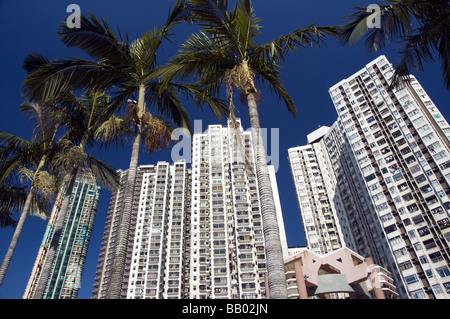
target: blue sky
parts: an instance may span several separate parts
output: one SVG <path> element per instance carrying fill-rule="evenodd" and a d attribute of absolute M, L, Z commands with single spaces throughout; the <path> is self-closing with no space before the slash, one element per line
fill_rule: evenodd
<path fill-rule="evenodd" d="M 64 47 L 56 34 L 56 26 L 70 14 L 65 11 L 68 5 L 74 2 L 80 6 L 82 13 L 94 13 L 97 17 L 104 16 L 114 31 L 118 25 L 122 33 L 128 33 L 131 40 L 154 27 L 162 25 L 167 15 L 171 1 L 143 0 L 116 1 L 93 0 L 66 1 L 56 0 L 30 1 L 0 0 L 0 44 L 0 130 L 12 133 L 27 139 L 32 135 L 32 123 L 25 119 L 17 109 L 23 101 L 19 91 L 25 74 L 22 68 L 23 59 L 28 53 L 38 52 L 52 59 L 69 56 L 74 57 L 82 56 L 81 51 Z M 296 197 L 287 159 L 287 148 L 306 144 L 306 135 L 323 125 L 329 126 L 338 118 L 328 93 L 330 87 L 360 69 L 382 53 L 395 65 L 399 58 L 397 45 L 390 45 L 384 50 L 374 53 L 367 52 L 360 43 L 351 47 L 344 47 L 334 39 L 329 39 L 319 48 L 300 49 L 287 58 L 287 63 L 282 69 L 282 80 L 295 102 L 298 110 L 298 116 L 294 119 L 266 87 L 259 87 L 262 92 L 260 110 L 261 126 L 268 129 L 279 128 L 279 167 L 277 179 L 289 247 L 305 245 Z M 378 1 L 366 0 L 347 0 L 343 1 L 327 0 L 308 1 L 298 0 L 253 0 L 257 16 L 261 18 L 262 34 L 258 41 L 263 43 L 295 29 L 314 23 L 318 25 L 335 25 L 343 23 L 343 18 L 354 6 L 365 6 Z M 22 298 L 47 222 L 30 216 L 27 221 L 11 264 L 0 291 L 0 298 Z M 103 189 L 80 289 L 79 298 L 90 298 L 110 195 L 109 191 Z M 422 85 L 446 118 L 450 119 L 448 106 L 449 92 L 444 88 L 439 64 L 427 64 L 424 72 L 416 71 L 414 73 Z M 128 167 L 131 147 L 129 143 L 123 150 L 94 153 L 118 169 Z M 184 26 L 175 29 L 176 34 L 172 39 L 174 44 L 166 43 L 160 53 L 159 61 L 163 65 L 176 51 L 176 46 L 194 29 Z M 208 124 L 219 123 L 206 108 L 202 112 L 194 110 L 194 106 L 187 104 L 186 108 L 191 112 L 192 119 L 202 120 L 202 130 L 206 129 Z M 141 152 L 139 164 L 151 164 L 161 160 L 170 161 L 170 150 L 154 154 Z M 0 259 L 4 257 L 13 233 L 13 229 L 1 228 L 0 233 Z M 237 116 L 242 118 L 244 128 L 249 128 L 248 116 L 244 107 L 237 101 Z"/>

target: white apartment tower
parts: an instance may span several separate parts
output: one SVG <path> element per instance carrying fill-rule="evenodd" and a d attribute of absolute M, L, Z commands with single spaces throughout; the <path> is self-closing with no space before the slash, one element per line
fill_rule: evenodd
<path fill-rule="evenodd" d="M 155 165 L 143 165 L 139 167 L 134 194 L 132 218 L 121 298 L 206 299 L 220 299 L 265 298 L 265 283 L 266 265 L 262 221 L 250 133 L 240 128 L 235 130 L 219 125 L 210 125 L 205 133 L 194 133 L 192 144 L 192 162 L 189 170 L 185 161 L 178 161 L 171 165 L 166 162 L 159 162 Z M 112 194 L 99 261 L 93 298 L 105 298 L 109 280 L 122 204 L 122 195 L 126 184 L 122 184 L 118 191 Z M 287 244 L 273 166 L 269 166 L 283 249 L 287 258 Z M 126 181 L 127 171 L 122 171 L 122 181 Z M 246 153 L 246 157 L 237 156 Z"/>
<path fill-rule="evenodd" d="M 365 186 L 375 210 L 375 214 L 382 228 L 381 236 L 387 240 L 394 262 L 386 266 L 390 268 L 397 268 L 404 293 L 410 298 L 448 298 L 450 294 L 450 248 L 450 223 L 449 219 L 450 201 L 450 126 L 413 75 L 409 77 L 411 82 L 398 89 L 389 88 L 394 69 L 385 56 L 381 56 L 348 78 L 328 89 L 339 116 L 343 131 L 347 138 Z"/>
<path fill-rule="evenodd" d="M 240 126 L 235 130 L 219 125 L 210 125 L 205 133 L 194 135 L 192 161 L 192 190 L 190 258 L 190 298 L 211 298 L 215 299 L 226 298 L 244 299 L 262 298 L 266 297 L 264 278 L 266 267 L 262 219 L 250 132 L 244 132 Z M 287 244 L 276 185 L 275 176 L 272 169 L 271 177 L 278 216 L 282 245 L 287 257 Z M 246 156 L 239 156 L 245 152 Z"/>
<path fill-rule="evenodd" d="M 185 252 L 186 240 L 185 235 L 187 225 L 186 220 L 190 203 L 189 182 L 189 172 L 184 161 L 179 161 L 170 166 L 168 162 L 159 162 L 155 165 L 145 165 L 139 166 L 135 186 L 132 219 L 131 223 L 121 298 L 134 299 L 174 298 L 178 299 L 185 297 L 184 285 L 185 277 Z M 118 235 L 117 231 L 123 206 L 123 200 L 127 171 L 121 171 L 121 187 L 112 195 L 99 259 L 97 275 L 94 286 L 94 298 L 106 298 L 106 293 L 109 283 L 112 261 L 114 257 L 115 245 Z"/>
<path fill-rule="evenodd" d="M 308 145 L 288 149 L 290 166 L 301 214 L 303 228 L 308 249 L 318 254 L 323 255 L 344 247 L 349 248 L 358 253 L 370 257 L 379 265 L 390 265 L 393 261 L 386 240 L 381 234 L 382 230 L 378 220 L 373 214 L 374 208 L 367 192 L 345 135 L 342 131 L 341 123 L 337 121 L 330 127 L 323 126 L 307 136 Z M 396 276 L 396 268 L 388 269 Z M 400 284 L 396 282 L 396 287 Z"/>
<path fill-rule="evenodd" d="M 308 145 L 288 149 L 290 165 L 298 200 L 306 242 L 309 249 L 318 254 L 325 254 L 334 250 L 341 248 L 343 240 L 342 234 L 339 230 L 339 221 L 336 211 L 334 199 L 335 197 L 335 187 L 330 187 L 332 184 L 331 172 L 327 158 L 326 148 L 323 147 L 323 135 L 329 131 L 329 127 L 324 126 L 309 135 L 308 136 Z"/>

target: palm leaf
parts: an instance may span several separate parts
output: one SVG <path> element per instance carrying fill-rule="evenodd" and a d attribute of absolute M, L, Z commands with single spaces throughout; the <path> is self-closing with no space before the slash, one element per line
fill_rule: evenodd
<path fill-rule="evenodd" d="M 424 70 L 424 63 L 435 61 L 434 55 L 437 51 L 440 58 L 444 81 L 448 89 L 450 86 L 450 63 L 448 58 L 450 57 L 449 38 L 446 32 L 447 27 L 445 21 L 436 19 L 430 21 L 423 26 L 417 34 L 406 37 L 404 41 L 404 47 L 401 52 L 401 58 L 399 63 L 395 69 L 392 86 L 398 86 L 403 81 L 409 81 L 410 67 L 421 70 Z"/>
<path fill-rule="evenodd" d="M 330 26 L 324 27 L 318 27 L 311 25 L 305 28 L 298 29 L 288 34 L 281 36 L 274 40 L 262 45 L 258 45 L 254 50 L 253 55 L 254 59 L 260 59 L 277 62 L 276 63 L 284 62 L 284 55 L 291 51 L 295 51 L 299 47 L 309 47 L 313 45 L 319 46 L 323 40 L 327 38 L 330 35 L 337 36 L 337 27 Z"/>
<path fill-rule="evenodd" d="M 84 51 L 95 60 L 106 64 L 118 66 L 119 65 L 132 65 L 132 63 L 128 43 L 123 43 L 119 41 L 119 39 L 109 27 L 105 19 L 102 16 L 101 22 L 93 15 L 91 14 L 87 16 L 81 15 L 80 28 L 69 28 L 65 22 L 60 24 L 58 33 L 61 37 L 62 42 L 69 47 L 75 47 Z"/>
<path fill-rule="evenodd" d="M 151 81 L 153 82 L 147 83 L 146 100 L 154 104 L 158 113 L 158 114 L 169 117 L 178 127 L 184 127 L 192 132 L 191 121 L 188 113 L 179 100 L 177 92 L 175 87 L 170 85 L 166 86 L 162 91 L 161 88 L 161 83 L 158 81 Z"/>
<path fill-rule="evenodd" d="M 231 14 L 232 23 L 234 31 L 233 33 L 237 35 L 238 39 L 237 43 L 242 60 L 246 58 L 247 52 L 249 49 L 253 48 L 253 40 L 259 34 L 258 30 L 261 28 L 257 24 L 260 20 L 256 18 L 250 0 L 240 0 Z"/>
<path fill-rule="evenodd" d="M 0 187 L 0 227 L 4 227 L 9 226 L 15 227 L 17 223 L 13 218 L 11 214 L 22 210 L 27 196 L 28 195 L 28 191 L 26 187 L 18 186 L 13 186 L 11 187 Z M 36 216 L 44 219 L 48 218 L 49 214 L 50 202 L 49 200 L 37 194 L 34 194 L 29 213 L 29 215 Z"/>
<path fill-rule="evenodd" d="M 297 111 L 293 100 L 284 87 L 282 82 L 279 78 L 279 72 L 277 69 L 276 65 L 271 65 L 268 63 L 261 63 L 261 61 L 254 61 L 250 66 L 254 71 L 257 75 L 257 79 L 259 79 L 269 84 L 272 92 L 276 94 L 279 100 L 283 100 L 286 106 L 288 111 L 295 117 L 297 116 Z"/>
<path fill-rule="evenodd" d="M 0 210 L 0 228 L 5 227 L 11 227 L 15 228 L 17 224 L 17 221 L 12 217 L 10 212 L 8 211 L 6 211 Z"/>
<path fill-rule="evenodd" d="M 118 173 L 112 168 L 112 166 L 96 158 L 91 156 L 87 156 L 87 160 L 89 171 L 93 174 L 96 179 L 96 182 L 102 187 L 114 191 L 118 188 L 120 181 L 120 177 Z"/>
<path fill-rule="evenodd" d="M 74 90 L 84 90 L 88 88 L 97 91 L 104 91 L 120 83 L 126 82 L 129 78 L 128 69 L 115 68 L 104 64 L 88 61 L 81 59 L 67 59 L 65 60 L 55 60 L 48 64 L 43 65 L 39 68 L 29 73 L 22 86 L 22 94 L 32 101 L 47 101 L 56 99 L 67 91 Z"/>
<path fill-rule="evenodd" d="M 31 53 L 33 54 L 28 54 L 25 58 L 23 63 L 23 67 L 27 73 L 30 73 L 42 66 L 50 63 L 50 61 L 45 57 L 40 54 L 36 53 Z"/>
<path fill-rule="evenodd" d="M 146 74 L 154 68 L 156 64 L 156 56 L 157 50 L 160 45 L 161 40 L 159 37 L 160 33 L 156 27 L 151 31 L 147 32 L 142 36 L 133 41 L 130 48 L 132 57 L 134 61 L 133 62 L 139 72 Z"/>
<path fill-rule="evenodd" d="M 94 133 L 94 138 L 100 143 L 100 147 L 108 148 L 113 144 L 115 144 L 117 148 L 123 146 L 123 136 L 130 136 L 131 132 L 130 128 L 126 124 L 124 120 L 114 115 L 112 115 L 97 128 Z"/>

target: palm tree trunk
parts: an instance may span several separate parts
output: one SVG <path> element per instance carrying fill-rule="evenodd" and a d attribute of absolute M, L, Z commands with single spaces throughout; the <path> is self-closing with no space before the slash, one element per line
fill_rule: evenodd
<path fill-rule="evenodd" d="M 141 134 L 142 129 L 140 124 L 137 124 L 136 134 L 134 138 L 131 157 L 128 172 L 124 195 L 124 203 L 118 234 L 118 242 L 115 248 L 115 255 L 112 267 L 110 285 L 108 289 L 107 296 L 108 299 L 119 299 L 121 294 L 123 277 L 126 258 L 126 254 L 129 236 L 129 231 L 131 219 L 134 189 L 137 171 Z"/>
<path fill-rule="evenodd" d="M 59 210 L 58 216 L 55 223 L 54 228 L 52 239 L 48 248 L 47 254 L 41 273 L 35 293 L 33 299 L 42 299 L 44 296 L 52 270 L 53 265 L 60 239 L 61 234 L 64 226 L 67 215 L 67 211 L 69 204 L 69 202 L 78 173 L 79 169 L 79 165 L 73 165 L 72 171 L 70 175 L 70 180 L 68 185 L 66 189 L 63 201 Z"/>
<path fill-rule="evenodd" d="M 29 212 L 31 205 L 32 200 L 34 196 L 36 190 L 35 185 L 35 180 L 37 176 L 43 168 L 45 164 L 47 159 L 47 155 L 43 155 L 36 170 L 34 174 L 32 183 L 28 194 L 19 220 L 17 225 L 12 239 L 10 245 L 0 268 L 0 287 L 2 284 L 5 276 L 8 269 L 9 265 L 22 232 L 24 224 Z"/>
<path fill-rule="evenodd" d="M 17 225 L 7 252 L 0 268 L 0 288 L 2 284 L 5 276 L 10 264 L 13 255 L 19 239 L 21 235 L 22 230 L 29 211 L 34 194 L 35 190 L 34 186 L 32 186 L 29 191 L 26 200 L 19 220 Z"/>
<path fill-rule="evenodd" d="M 258 112 L 257 107 L 256 98 L 254 93 L 247 94 L 247 103 L 249 111 L 253 148 L 256 160 L 256 173 L 258 181 L 258 187 L 261 206 L 261 211 L 263 222 L 263 229 L 265 244 L 266 264 L 268 275 L 269 294 L 271 299 L 287 299 L 287 290 L 283 256 L 279 230 L 272 190 L 262 136 L 261 132 Z"/>

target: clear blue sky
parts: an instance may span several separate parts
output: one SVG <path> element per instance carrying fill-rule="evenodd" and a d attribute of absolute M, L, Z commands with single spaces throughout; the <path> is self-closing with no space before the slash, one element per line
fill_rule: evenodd
<path fill-rule="evenodd" d="M 0 0 L 0 44 L 0 129 L 28 139 L 32 133 L 32 126 L 17 109 L 23 101 L 19 90 L 25 74 L 22 68 L 23 59 L 29 53 L 38 52 L 52 59 L 70 56 L 75 57 L 82 56 L 79 50 L 66 48 L 56 35 L 56 26 L 70 14 L 66 12 L 67 5 L 77 3 L 83 12 L 104 16 L 114 31 L 118 25 L 122 33 L 128 33 L 131 40 L 157 25 L 161 26 L 166 17 L 171 1 L 151 0 L 108 1 L 104 0 L 94 1 L 81 0 L 75 1 L 48 0 L 40 1 L 22 0 L 24 1 Z M 282 78 L 287 89 L 295 101 L 299 115 L 295 120 L 269 91 L 262 87 L 262 97 L 260 109 L 261 127 L 280 129 L 279 157 L 280 167 L 277 173 L 277 178 L 289 246 L 305 245 L 296 197 L 287 159 L 287 148 L 306 144 L 306 135 L 322 125 L 329 126 L 338 118 L 327 90 L 333 85 L 357 71 L 380 54 L 384 54 L 395 65 L 398 59 L 397 46 L 392 44 L 385 50 L 375 53 L 368 53 L 360 43 L 352 47 L 342 47 L 335 39 L 330 39 L 320 48 L 301 49 L 287 58 L 287 65 L 282 68 Z M 253 4 L 258 17 L 262 18 L 263 34 L 259 39 L 260 43 L 271 40 L 296 28 L 314 23 L 318 25 L 331 25 L 342 24 L 342 18 L 356 6 L 365 6 L 378 1 L 366 0 L 361 1 L 353 0 L 340 1 L 332 0 L 307 1 L 299 0 L 254 0 Z M 38 251 L 47 222 L 34 217 L 28 217 L 9 270 L 0 291 L 0 299 L 22 297 Z M 82 279 L 79 298 L 90 298 L 110 195 L 109 191 L 103 189 L 85 269 Z M 413 72 L 446 118 L 450 120 L 448 105 L 449 95 L 442 82 L 439 64 L 428 64 L 424 72 Z M 96 154 L 117 168 L 127 169 L 131 146 L 127 144 L 124 150 Z M 170 151 L 153 154 L 141 152 L 139 164 L 151 164 L 161 160 L 170 161 Z M 0 259 L 4 257 L 13 233 L 11 228 L 1 228 L 0 233 Z M 208 124 L 218 123 L 205 108 L 204 112 L 192 111 L 192 119 L 202 119 L 204 131 Z M 165 63 L 176 50 L 176 46 L 166 43 L 160 54 L 160 63 Z M 175 30 L 177 34 L 172 40 L 178 45 L 192 29 L 184 26 Z M 241 117 L 245 128 L 249 127 L 246 109 L 236 100 L 239 109 L 237 116 Z M 193 110 L 193 106 L 187 105 L 188 110 Z"/>

